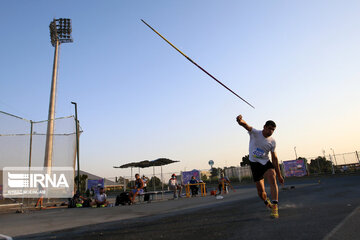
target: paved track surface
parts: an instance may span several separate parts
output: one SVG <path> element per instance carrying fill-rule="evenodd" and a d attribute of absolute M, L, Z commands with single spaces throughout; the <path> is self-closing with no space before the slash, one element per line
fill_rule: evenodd
<path fill-rule="evenodd" d="M 360 180 L 360 176 L 322 177 L 320 184 L 317 179 L 307 179 L 306 185 L 301 179 L 288 183 L 288 186 L 294 185 L 296 189 L 280 190 L 279 219 L 270 219 L 270 213 L 256 196 L 256 192 L 253 186 L 244 187 L 236 192 L 225 196 L 224 200 L 217 200 L 213 197 L 199 198 L 138 205 L 125 207 L 101 209 L 74 209 L 86 211 L 77 211 L 70 221 L 77 222 L 76 218 L 88 217 L 89 225 L 83 224 L 74 228 L 62 227 L 68 229 L 49 231 L 44 230 L 30 235 L 25 232 L 15 234 L 17 239 L 137 239 L 173 239 L 278 239 L 360 239 Z M 108 219 L 100 222 L 100 215 L 108 216 L 114 210 L 119 211 L 132 210 L 119 220 Z M 56 222 L 56 215 L 58 214 L 55 210 L 51 215 L 51 221 Z M 59 219 L 59 224 L 68 218 L 64 217 Z M 96 225 L 92 220 L 91 216 L 98 220 Z M 31 224 L 20 221 L 19 228 L 23 224 Z M 13 233 L 9 230 L 0 234 Z M 97 216 L 85 215 L 89 212 Z M 0 217 L 1 227 L 4 220 Z M 32 227 L 37 228 L 36 221 Z"/>

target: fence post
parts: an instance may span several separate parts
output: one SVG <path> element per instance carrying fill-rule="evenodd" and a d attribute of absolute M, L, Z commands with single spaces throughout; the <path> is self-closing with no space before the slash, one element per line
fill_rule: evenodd
<path fill-rule="evenodd" d="M 242 172 L 241 166 L 241 164 L 238 168 L 238 174 L 239 182 L 241 183 L 242 178 L 241 177 L 241 173 L 242 175 L 241 170 Z"/>
<path fill-rule="evenodd" d="M 32 153 L 32 145 L 33 129 L 33 122 L 34 121 L 30 120 L 30 139 L 29 154 L 29 168 L 31 167 Z"/>
<path fill-rule="evenodd" d="M 34 121 L 30 120 L 30 140 L 29 153 L 28 172 L 28 173 L 30 177 L 30 172 L 32 157 L 32 145 L 33 129 L 33 122 Z M 28 197 L 27 199 L 27 203 L 28 207 L 30 205 L 29 202 L 30 201 Z M 22 202 L 24 202 L 23 200 Z M 22 205 L 21 206 L 22 208 Z"/>
<path fill-rule="evenodd" d="M 358 162 L 360 163 L 359 155 L 357 151 L 355 151 L 357 158 Z"/>

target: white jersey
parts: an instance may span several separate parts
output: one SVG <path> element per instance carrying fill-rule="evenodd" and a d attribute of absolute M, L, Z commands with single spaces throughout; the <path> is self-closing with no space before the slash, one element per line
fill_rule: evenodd
<path fill-rule="evenodd" d="M 176 178 L 170 178 L 169 182 L 169 186 L 177 186 L 178 185 L 177 180 Z"/>
<path fill-rule="evenodd" d="M 248 132 L 250 136 L 249 151 L 249 160 L 252 162 L 258 162 L 264 165 L 270 160 L 269 157 L 269 151 L 274 152 L 275 150 L 276 144 L 275 140 L 271 137 L 265 138 L 262 133 L 262 130 L 257 130 L 253 128 L 252 129 L 252 130 Z"/>
<path fill-rule="evenodd" d="M 95 199 L 96 200 L 100 202 L 104 202 L 106 200 L 107 196 L 105 193 L 102 194 L 98 193 L 100 194 L 96 194 Z"/>
<path fill-rule="evenodd" d="M 144 186 L 145 187 L 147 187 L 147 183 L 148 179 L 146 178 L 142 178 Z"/>

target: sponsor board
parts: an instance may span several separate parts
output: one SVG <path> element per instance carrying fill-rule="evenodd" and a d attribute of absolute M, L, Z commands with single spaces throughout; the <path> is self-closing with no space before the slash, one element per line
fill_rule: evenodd
<path fill-rule="evenodd" d="M 284 161 L 283 163 L 285 175 L 287 177 L 294 177 L 292 176 L 301 177 L 307 175 L 306 166 L 304 159 L 296 159 L 298 160 Z"/>

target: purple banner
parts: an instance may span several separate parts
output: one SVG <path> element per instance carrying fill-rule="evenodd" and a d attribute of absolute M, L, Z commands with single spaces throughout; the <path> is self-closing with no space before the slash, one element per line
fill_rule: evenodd
<path fill-rule="evenodd" d="M 87 189 L 88 189 L 95 194 L 99 193 L 99 189 L 100 187 L 104 187 L 104 179 L 90 180 L 90 178 L 87 182 Z"/>
<path fill-rule="evenodd" d="M 307 175 L 306 167 L 304 159 L 297 159 L 299 160 L 284 161 L 283 164 L 285 175 L 287 177 L 294 177 L 292 176 L 301 177 Z"/>
<path fill-rule="evenodd" d="M 193 176 L 195 176 L 195 179 L 199 181 L 200 179 L 200 171 L 198 170 L 194 170 L 190 171 L 186 171 L 182 172 L 182 183 L 184 184 L 188 184 L 192 177 Z"/>

